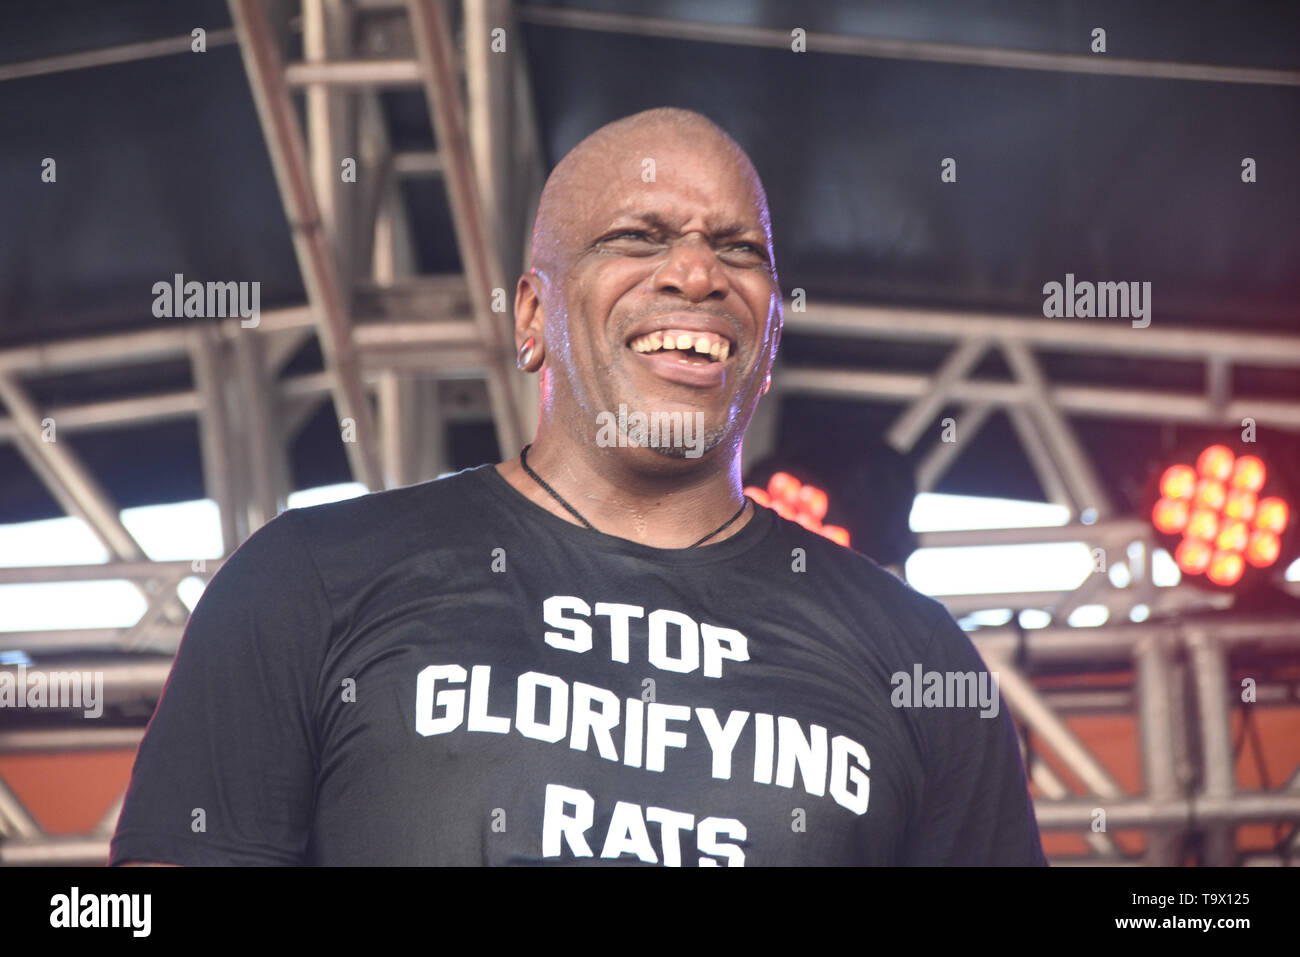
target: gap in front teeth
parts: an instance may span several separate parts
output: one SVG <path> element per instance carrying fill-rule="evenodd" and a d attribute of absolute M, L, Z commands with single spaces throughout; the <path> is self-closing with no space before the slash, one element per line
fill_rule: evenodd
<path fill-rule="evenodd" d="M 725 361 L 729 355 L 731 345 L 725 341 L 710 337 L 685 333 L 678 334 L 654 332 L 638 338 L 629 344 L 634 351 L 646 353 L 664 350 L 683 351 L 688 353 L 708 356 L 715 361 Z"/>

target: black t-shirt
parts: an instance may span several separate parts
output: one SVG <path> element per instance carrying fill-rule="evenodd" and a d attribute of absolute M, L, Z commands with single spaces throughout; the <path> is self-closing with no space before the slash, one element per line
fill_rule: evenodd
<path fill-rule="evenodd" d="M 992 684 L 992 706 L 932 706 L 946 701 L 929 674 L 989 678 L 977 651 L 944 609 L 869 560 L 762 508 L 729 540 L 692 549 L 656 549 L 571 524 L 530 502 L 488 465 L 431 482 L 282 514 L 249 538 L 215 576 L 192 615 L 163 695 L 141 744 L 110 855 L 113 864 L 132 860 L 187 864 L 447 865 L 644 862 L 669 865 L 1044 864 L 1014 726 Z"/>

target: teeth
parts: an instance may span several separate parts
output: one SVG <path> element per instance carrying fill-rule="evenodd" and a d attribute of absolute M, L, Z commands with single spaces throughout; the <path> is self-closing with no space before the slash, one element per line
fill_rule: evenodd
<path fill-rule="evenodd" d="M 663 333 L 657 331 L 637 338 L 630 343 L 631 348 L 638 353 L 649 353 L 664 350 L 680 351 L 710 357 L 716 361 L 725 361 L 730 352 L 730 344 L 724 339 L 707 334 L 690 333 L 684 332 L 675 334 L 671 332 Z"/>

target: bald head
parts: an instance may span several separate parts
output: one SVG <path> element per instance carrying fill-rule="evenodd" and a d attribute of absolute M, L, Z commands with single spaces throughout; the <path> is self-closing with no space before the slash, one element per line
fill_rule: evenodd
<path fill-rule="evenodd" d="M 574 146 L 551 172 L 542 191 L 534 225 L 531 255 L 531 268 L 549 276 L 561 271 L 564 264 L 583 240 L 587 218 L 599 204 L 605 187 L 618 182 L 647 182 L 648 161 L 654 161 L 654 176 L 672 175 L 672 170 L 662 168 L 672 150 L 686 147 L 707 160 L 719 176 L 737 177 L 752 189 L 761 209 L 760 219 L 770 238 L 770 222 L 765 191 L 751 159 L 729 134 L 703 114 L 681 108 L 661 107 L 630 115 L 602 126 Z"/>
<path fill-rule="evenodd" d="M 766 195 L 752 162 L 736 142 L 708 118 L 687 110 L 664 108 L 641 112 L 601 127 L 567 153 L 546 181 L 534 225 L 531 269 L 515 286 L 515 337 L 525 368 L 541 373 L 539 442 L 548 436 L 574 454 L 604 456 L 605 444 L 592 430 L 610 410 L 626 408 L 692 418 L 704 452 L 715 468 L 738 473 L 740 445 L 779 347 L 782 313 Z M 682 463 L 688 452 L 685 444 L 656 444 L 649 459 Z M 639 467 L 654 471 L 665 466 L 642 458 Z"/>

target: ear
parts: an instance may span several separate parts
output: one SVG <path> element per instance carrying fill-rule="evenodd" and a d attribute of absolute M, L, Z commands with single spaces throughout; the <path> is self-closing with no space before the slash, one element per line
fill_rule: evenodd
<path fill-rule="evenodd" d="M 771 358 L 774 365 L 778 356 L 782 339 L 784 327 L 784 318 L 782 313 L 778 311 L 778 319 Z"/>
<path fill-rule="evenodd" d="M 533 349 L 529 360 L 523 367 L 527 372 L 537 371 L 541 366 L 545 357 L 544 329 L 545 317 L 539 293 L 538 279 L 534 276 L 527 274 L 520 276 L 517 285 L 514 307 L 515 323 L 515 348 L 520 355 L 527 340 L 533 339 Z"/>

